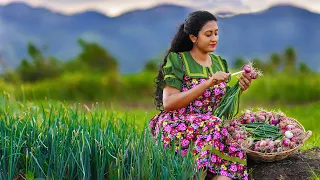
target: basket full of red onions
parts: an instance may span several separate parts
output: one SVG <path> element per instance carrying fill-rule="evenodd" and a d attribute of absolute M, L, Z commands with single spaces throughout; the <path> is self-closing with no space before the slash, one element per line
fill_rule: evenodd
<path fill-rule="evenodd" d="M 255 112 L 248 110 L 238 117 L 229 121 L 226 126 L 227 126 L 229 132 L 230 138 L 240 144 L 242 148 L 246 153 L 249 159 L 260 161 L 270 162 L 275 161 L 281 160 L 293 154 L 298 151 L 298 150 L 313 133 L 310 131 L 305 131 L 304 127 L 295 119 L 286 116 L 283 112 L 278 112 L 268 111 L 261 109 L 259 111 Z"/>

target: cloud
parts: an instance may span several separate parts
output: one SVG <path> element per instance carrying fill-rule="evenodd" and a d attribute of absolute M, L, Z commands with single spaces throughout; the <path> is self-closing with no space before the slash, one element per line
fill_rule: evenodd
<path fill-rule="evenodd" d="M 173 1 L 169 0 L 18 0 L 33 6 L 38 6 L 50 8 L 51 10 L 67 14 L 71 14 L 88 10 L 95 10 L 103 13 L 110 16 L 117 16 L 127 11 L 138 9 L 144 9 L 152 7 L 163 3 L 167 3 L 185 6 L 195 9 L 199 9 L 206 10 L 213 12 L 220 11 L 232 11 L 238 13 L 254 12 L 262 10 L 267 8 L 275 4 L 284 3 L 290 4 L 308 9 L 309 10 L 320 14 L 320 0 L 177 0 Z M 6 4 L 12 2 L 17 2 L 17 0 L 0 0 L 0 4 Z"/>

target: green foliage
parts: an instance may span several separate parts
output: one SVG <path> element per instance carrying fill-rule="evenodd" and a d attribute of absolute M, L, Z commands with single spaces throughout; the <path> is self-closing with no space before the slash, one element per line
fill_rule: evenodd
<path fill-rule="evenodd" d="M 79 55 L 75 60 L 77 62 L 84 65 L 82 67 L 88 68 L 90 71 L 97 72 L 113 71 L 117 71 L 118 65 L 118 64 L 115 58 L 110 55 L 105 49 L 96 43 L 91 43 L 83 41 L 85 40 L 80 39 L 78 42 L 81 48 L 82 48 L 82 52 Z"/>
<path fill-rule="evenodd" d="M 299 64 L 299 71 L 303 73 L 311 73 L 312 71 L 307 65 L 306 63 L 302 62 Z"/>
<path fill-rule="evenodd" d="M 154 90 L 153 80 L 155 76 L 155 73 L 146 71 L 139 74 L 125 75 L 120 76 L 117 72 L 112 73 L 110 72 L 104 74 L 76 72 L 77 73 L 66 73 L 55 79 L 50 79 L 35 83 L 26 83 L 20 86 L 23 88 L 15 88 L 15 94 L 18 99 L 38 100 L 47 99 L 74 101 L 124 101 L 128 100 L 129 101 L 133 100 L 142 101 L 152 99 L 152 94 Z"/>
<path fill-rule="evenodd" d="M 28 51 L 29 55 L 31 58 L 31 60 L 23 59 L 20 63 L 20 64 L 17 68 L 16 72 L 21 80 L 25 82 L 33 82 L 41 80 L 48 78 L 51 78 L 59 76 L 62 72 L 62 68 L 61 63 L 60 61 L 53 57 L 45 57 L 41 51 L 33 44 L 29 42 L 28 47 Z M 18 80 L 17 79 L 13 79 L 8 77 L 14 77 L 13 73 L 9 72 L 7 75 L 8 79 L 14 80 Z"/>
<path fill-rule="evenodd" d="M 285 63 L 285 71 L 291 72 L 295 69 L 296 57 L 296 53 L 293 47 L 288 47 L 285 51 L 284 55 Z"/>
<path fill-rule="evenodd" d="M 136 119 L 132 115 L 118 116 L 116 112 L 106 111 L 98 106 L 90 107 L 79 105 L 68 106 L 67 104 L 59 103 L 42 104 L 38 106 L 32 103 L 9 102 L 3 98 L 1 99 L 0 126 L 0 146 L 2 150 L 1 155 L 0 168 L 6 173 L 0 173 L 0 179 L 13 179 L 21 175 L 31 178 L 56 179 L 193 179 L 194 176 L 200 177 L 202 173 L 195 169 L 195 164 L 192 154 L 189 152 L 185 158 L 175 154 L 175 148 L 164 149 L 159 136 L 157 139 L 153 139 L 146 125 L 144 127 L 145 131 L 137 128 L 135 124 Z M 145 118 L 137 120 L 147 122 Z"/>
<path fill-rule="evenodd" d="M 272 53 L 270 56 L 270 61 L 269 59 L 270 63 L 269 61 L 270 65 L 270 71 L 275 72 L 279 71 L 281 63 L 281 59 L 280 55 L 276 53 Z"/>
<path fill-rule="evenodd" d="M 267 61 L 263 61 L 258 58 L 255 58 L 251 61 L 253 61 L 254 68 L 255 67 L 262 70 L 263 72 L 270 73 L 283 72 L 292 74 L 300 72 L 306 73 L 312 72 L 312 70 L 303 62 L 297 65 L 296 53 L 294 48 L 289 46 L 283 53 L 284 54 L 272 53 Z M 242 57 L 238 57 L 235 61 L 232 67 L 236 69 L 241 69 L 246 62 Z"/>
<path fill-rule="evenodd" d="M 161 60 L 159 59 L 152 59 L 148 61 L 147 61 L 143 69 L 145 70 L 143 71 L 147 71 L 158 72 L 160 67 Z"/>
<path fill-rule="evenodd" d="M 272 103 L 280 103 L 284 104 L 287 103 L 292 103 L 296 104 L 310 102 L 320 100 L 320 95 L 319 97 L 320 89 L 320 73 L 308 73 L 310 74 L 302 73 L 291 74 L 283 73 L 273 73 L 271 74 L 266 74 L 251 83 L 251 87 L 243 93 L 242 100 L 249 102 L 255 103 L 259 102 Z"/>
<path fill-rule="evenodd" d="M 53 57 L 52 56 L 46 57 L 41 50 L 32 43 L 28 43 L 28 53 L 30 57 L 30 60 L 26 59 L 22 59 L 18 67 L 14 71 L 10 70 L 3 76 L 8 82 L 12 82 L 18 84 L 20 83 L 20 80 L 24 82 L 34 82 L 57 77 L 64 73 L 72 72 L 95 73 L 102 73 L 107 72 L 118 73 L 118 64 L 115 58 L 110 55 L 105 49 L 96 43 L 89 43 L 81 39 L 78 41 L 80 48 L 81 46 L 82 51 L 75 59 L 65 62 L 60 61 Z"/>
<path fill-rule="evenodd" d="M 162 61 L 162 58 L 156 58 L 147 62 L 143 71 L 137 74 L 120 75 L 117 69 L 118 65 L 116 61 L 109 53 L 96 43 L 92 43 L 86 42 L 80 39 L 79 44 L 83 50 L 75 59 L 65 62 L 61 62 L 53 57 L 45 57 L 44 53 L 32 43 L 28 43 L 28 52 L 31 58 L 30 60 L 24 59 L 16 70 L 9 70 L 2 79 L 9 83 L 2 82 L 3 86 L 0 86 L 0 90 L 11 92 L 19 99 L 39 100 L 48 98 L 51 99 L 73 101 L 122 101 L 120 102 L 134 101 L 138 102 L 145 101 L 152 102 L 152 98 L 155 88 L 154 78 L 157 76 L 159 66 Z M 252 101 L 269 103 L 271 102 L 284 103 L 302 103 L 312 101 L 319 100 L 319 74 L 312 72 L 308 66 L 304 63 L 300 63 L 298 68 L 289 71 L 285 66 L 291 66 L 296 62 L 294 49 L 289 47 L 283 54 L 273 53 L 268 61 L 262 61 L 257 58 L 253 60 L 254 66 L 262 70 L 265 76 L 253 82 L 252 85 L 241 99 L 243 101 L 248 102 Z M 242 67 L 245 61 L 240 56 L 237 60 L 234 66 Z"/>

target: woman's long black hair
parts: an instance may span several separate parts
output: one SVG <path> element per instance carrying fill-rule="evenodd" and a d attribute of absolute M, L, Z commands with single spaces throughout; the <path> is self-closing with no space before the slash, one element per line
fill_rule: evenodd
<path fill-rule="evenodd" d="M 155 80 L 156 85 L 156 89 L 153 96 L 154 98 L 154 102 L 158 110 L 163 110 L 163 90 L 164 76 L 162 72 L 163 67 L 164 67 L 167 62 L 167 56 L 168 56 L 170 52 L 179 52 L 190 51 L 193 47 L 193 42 L 192 42 L 189 37 L 189 33 L 197 37 L 199 32 L 201 29 L 208 21 L 213 21 L 211 20 L 217 21 L 216 17 L 212 14 L 210 12 L 204 11 L 197 11 L 190 13 L 184 23 L 181 24 L 172 41 L 170 47 L 167 51 L 163 62 L 161 66 L 160 67 L 159 72 Z"/>

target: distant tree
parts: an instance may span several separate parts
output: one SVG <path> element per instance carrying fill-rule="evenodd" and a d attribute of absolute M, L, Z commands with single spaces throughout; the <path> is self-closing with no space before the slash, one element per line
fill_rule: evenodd
<path fill-rule="evenodd" d="M 296 53 L 294 48 L 292 47 L 288 47 L 285 51 L 284 55 L 285 59 L 285 65 L 284 69 L 287 71 L 293 71 L 295 69 L 296 59 Z"/>
<path fill-rule="evenodd" d="M 61 74 L 63 70 L 60 61 L 53 57 L 45 57 L 39 48 L 38 48 L 33 44 L 29 42 L 27 47 L 29 56 L 32 58 L 29 62 L 27 59 L 22 59 L 22 60 L 16 70 L 19 75 L 20 79 L 24 81 L 31 82 L 37 81 L 42 79 L 55 77 Z"/>
<path fill-rule="evenodd" d="M 299 71 L 303 73 L 309 73 L 313 71 L 308 67 L 308 65 L 306 63 L 302 62 L 299 64 Z"/>
<path fill-rule="evenodd" d="M 161 62 L 160 59 L 154 58 L 156 59 L 152 59 L 146 62 L 144 66 L 144 70 L 149 71 L 153 71 L 155 72 L 159 70 L 160 62 Z"/>
<path fill-rule="evenodd" d="M 40 67 L 44 66 L 45 62 L 44 63 L 45 59 L 43 56 L 43 55 L 39 49 L 33 44 L 29 42 L 28 45 L 28 53 L 31 58 L 33 63 L 37 68 L 42 68 Z"/>
<path fill-rule="evenodd" d="M 251 61 L 253 62 L 253 66 L 259 69 L 265 69 L 265 65 L 260 59 L 256 58 L 255 58 Z"/>
<path fill-rule="evenodd" d="M 276 53 L 272 53 L 270 56 L 270 65 L 273 71 L 275 71 L 279 70 L 281 63 L 281 59 L 280 55 Z"/>
<path fill-rule="evenodd" d="M 19 76 L 20 74 L 20 79 L 23 81 L 33 81 L 37 80 L 35 76 L 37 75 L 34 69 L 34 66 L 27 61 L 26 59 L 22 59 L 22 62 L 21 60 L 20 64 L 17 69 Z"/>
<path fill-rule="evenodd" d="M 78 42 L 80 46 L 82 49 L 82 51 L 77 58 L 78 61 L 86 66 L 91 70 L 99 72 L 112 71 L 117 71 L 118 69 L 118 64 L 115 58 L 108 52 L 102 47 L 96 43 L 91 43 L 83 41 L 85 40 L 79 39 Z"/>

